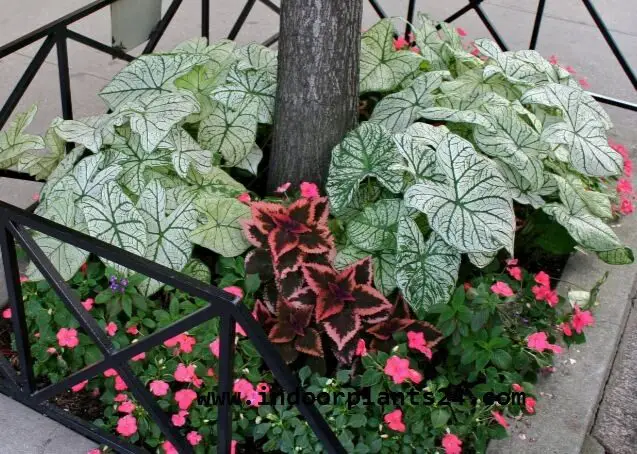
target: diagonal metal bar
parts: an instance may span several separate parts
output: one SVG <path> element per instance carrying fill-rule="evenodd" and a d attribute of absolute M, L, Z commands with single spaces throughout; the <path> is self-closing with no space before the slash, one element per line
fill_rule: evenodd
<path fill-rule="evenodd" d="M 492 36 L 498 45 L 503 51 L 509 50 L 504 41 L 499 34 L 493 25 L 490 21 L 480 5 L 480 2 L 474 2 L 473 8 Z"/>
<path fill-rule="evenodd" d="M 174 16 L 178 10 L 183 0 L 173 0 L 164 15 L 155 28 L 151 33 L 147 44 L 142 52 L 143 54 L 152 53 L 155 49 L 159 41 L 163 35 L 171 21 Z"/>
<path fill-rule="evenodd" d="M 369 2 L 372 7 L 376 13 L 379 17 L 379 18 L 383 19 L 388 17 L 386 13 L 380 5 L 379 5 L 377 0 L 369 0 Z"/>
<path fill-rule="evenodd" d="M 114 57 L 128 62 L 133 61 L 135 57 L 117 48 L 111 47 L 84 35 L 69 29 L 67 29 L 66 32 L 68 38 L 92 48 L 108 54 Z"/>
<path fill-rule="evenodd" d="M 279 40 L 279 33 L 277 33 L 275 34 L 263 41 L 262 45 L 266 47 L 269 47 L 275 43 Z"/>
<path fill-rule="evenodd" d="M 220 328 L 219 337 L 220 341 L 219 370 L 219 394 L 222 400 L 218 408 L 218 446 L 217 450 L 218 454 L 225 454 L 230 452 L 232 437 L 232 406 L 231 399 L 233 388 L 233 376 L 235 328 L 235 319 L 230 315 L 222 317 L 220 321 Z"/>
<path fill-rule="evenodd" d="M 0 225 L 0 247 L 2 253 L 9 303 L 12 313 L 12 324 L 17 348 L 20 367 L 20 382 L 24 393 L 31 394 L 35 389 L 35 379 L 32 367 L 32 360 L 25 314 L 23 298 L 21 288 L 15 243 L 13 238 L 9 229 L 10 225 L 6 220 L 3 225 Z"/>
<path fill-rule="evenodd" d="M 0 111 L 0 130 L 4 127 L 12 113 L 27 89 L 35 77 L 39 69 L 55 44 L 55 38 L 51 33 L 45 40 L 27 67 L 24 73 L 7 99 Z"/>
<path fill-rule="evenodd" d="M 538 0 L 538 6 L 534 22 L 531 39 L 528 49 L 535 50 L 536 46 L 542 19 L 543 17 L 546 0 Z"/>
<path fill-rule="evenodd" d="M 462 16 L 473 9 L 475 4 L 469 3 L 456 12 L 451 15 L 444 20 L 444 22 L 452 22 L 458 18 Z M 476 2 L 478 4 L 482 2 L 482 0 L 480 0 Z"/>
<path fill-rule="evenodd" d="M 637 103 L 632 103 L 607 96 L 599 94 L 589 92 L 596 100 L 605 104 L 625 109 L 632 111 L 637 112 Z"/>
<path fill-rule="evenodd" d="M 594 6 L 589 0 L 582 0 L 589 13 L 593 19 L 597 27 L 601 33 L 627 76 L 635 89 L 637 90 L 637 78 L 630 65 L 619 48 L 604 22 Z"/>
<path fill-rule="evenodd" d="M 233 40 L 235 39 L 256 2 L 256 0 L 247 0 L 245 5 L 236 21 L 228 35 L 228 39 Z"/>
<path fill-rule="evenodd" d="M 280 7 L 274 3 L 270 0 L 259 0 L 260 2 L 273 11 L 278 14 L 280 14 Z"/>

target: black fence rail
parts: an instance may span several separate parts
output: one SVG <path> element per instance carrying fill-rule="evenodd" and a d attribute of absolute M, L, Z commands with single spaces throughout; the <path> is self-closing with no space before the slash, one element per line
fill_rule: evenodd
<path fill-rule="evenodd" d="M 217 316 L 220 320 L 219 395 L 233 395 L 233 360 L 236 322 L 241 326 L 285 392 L 292 393 L 299 390 L 300 384 L 249 310 L 235 297 L 217 288 L 91 237 L 0 201 L 0 241 L 19 364 L 19 374 L 4 356 L 0 356 L 0 391 L 28 406 L 51 417 L 72 429 L 100 443 L 106 444 L 122 453 L 140 453 L 145 451 L 85 421 L 59 409 L 47 401 L 75 385 L 109 369 L 116 369 L 134 397 L 159 427 L 166 438 L 182 453 L 193 453 L 192 448 L 135 374 L 127 363 L 131 358 Z M 207 305 L 191 314 L 122 349 L 117 350 L 96 321 L 81 304 L 77 295 L 63 279 L 33 238 L 27 229 L 37 231 L 112 261 L 206 301 Z M 103 360 L 74 373 L 54 384 L 37 390 L 33 369 L 16 252 L 16 240 L 21 247 L 103 355 Z M 345 453 L 344 449 L 316 407 L 301 400 L 296 406 L 328 453 Z M 230 399 L 223 399 L 218 408 L 218 453 L 229 453 L 232 439 L 232 408 Z"/>

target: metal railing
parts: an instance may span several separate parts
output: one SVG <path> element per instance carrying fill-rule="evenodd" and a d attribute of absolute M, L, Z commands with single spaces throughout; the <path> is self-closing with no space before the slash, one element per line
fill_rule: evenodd
<path fill-rule="evenodd" d="M 4 356 L 0 356 L 1 392 L 30 407 L 49 416 L 70 428 L 100 443 L 104 443 L 123 453 L 139 453 L 143 450 L 105 431 L 50 404 L 48 400 L 75 385 L 109 369 L 117 371 L 138 403 L 143 407 L 165 436 L 182 453 L 193 453 L 192 447 L 185 439 L 127 363 L 131 358 L 215 317 L 220 317 L 219 395 L 232 395 L 235 322 L 240 325 L 286 394 L 299 390 L 300 384 L 249 310 L 239 299 L 215 287 L 89 236 L 0 201 L 0 241 L 19 364 L 19 375 Z M 64 280 L 26 229 L 34 230 L 119 264 L 131 270 L 162 282 L 207 302 L 206 306 L 124 348 L 116 349 L 97 322 L 82 305 L 77 295 Z M 38 389 L 32 367 L 32 361 L 17 259 L 16 240 L 66 307 L 103 355 L 103 360 L 73 373 L 57 383 Z M 344 449 L 316 407 L 301 400 L 295 405 L 328 453 L 345 453 Z M 218 408 L 218 453 L 229 453 L 232 436 L 231 399 L 223 399 Z"/>

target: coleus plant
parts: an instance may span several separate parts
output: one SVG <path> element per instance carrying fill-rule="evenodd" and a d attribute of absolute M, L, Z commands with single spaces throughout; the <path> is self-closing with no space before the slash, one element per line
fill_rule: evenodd
<path fill-rule="evenodd" d="M 503 52 L 489 39 L 476 40 L 473 54 L 465 49 L 458 33 L 446 24 L 437 24 L 421 14 L 414 30 L 415 46 L 408 50 L 396 50 L 393 45 L 393 25 L 385 19 L 364 33 L 362 51 L 361 92 L 382 97 L 366 120 L 334 148 L 326 187 L 333 213 L 338 218 L 345 233 L 339 240 L 336 267 L 344 267 L 368 255 L 373 255 L 375 282 L 387 296 L 397 288 L 421 317 L 431 305 L 447 302 L 455 285 L 463 253 L 477 268 L 487 266 L 503 248 L 513 256 L 515 235 L 514 203 L 543 211 L 564 227 L 580 248 L 597 254 L 602 260 L 614 264 L 632 263 L 633 256 L 605 221 L 615 217 L 611 206 L 616 200 L 615 183 L 623 168 L 622 156 L 609 146 L 606 131 L 612 127 L 609 116 L 566 70 L 545 60 L 535 51 Z"/>

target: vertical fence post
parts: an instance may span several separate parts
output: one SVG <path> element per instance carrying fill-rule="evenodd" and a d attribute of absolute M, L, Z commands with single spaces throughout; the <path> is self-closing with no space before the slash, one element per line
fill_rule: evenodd
<path fill-rule="evenodd" d="M 202 29 L 201 36 L 206 38 L 209 43 L 209 33 L 210 27 L 209 23 L 210 19 L 210 0 L 202 0 L 202 19 L 201 17 L 202 25 Z"/>
<path fill-rule="evenodd" d="M 65 120 L 69 120 L 73 118 L 72 107 L 72 102 L 70 80 L 70 74 L 68 57 L 66 29 L 64 26 L 55 31 L 57 54 L 60 91 L 61 95 L 62 115 Z"/>
<path fill-rule="evenodd" d="M 0 226 L 0 248 L 2 251 L 2 256 L 9 301 L 9 306 L 12 312 L 12 322 L 20 365 L 20 379 L 24 392 L 30 395 L 35 391 L 35 380 L 32 367 L 32 360 L 25 315 L 16 250 L 15 243 L 7 228 L 6 220 Z"/>
<path fill-rule="evenodd" d="M 405 39 L 409 40 L 408 36 L 412 30 L 412 25 L 414 18 L 416 2 L 416 0 L 409 0 L 407 15 L 407 19 L 406 17 L 407 22 L 405 32 Z"/>
<path fill-rule="evenodd" d="M 235 331 L 235 318 L 228 314 L 223 314 L 220 319 L 220 323 L 219 338 L 220 342 L 219 357 L 219 395 L 221 399 L 218 410 L 218 418 L 217 422 L 218 428 L 218 454 L 229 454 L 232 438 L 232 403 L 234 351 Z"/>
<path fill-rule="evenodd" d="M 546 0 L 539 0 L 535 19 L 530 43 L 529 48 L 531 50 L 535 50 L 539 33 L 541 23 L 543 16 Z"/>

